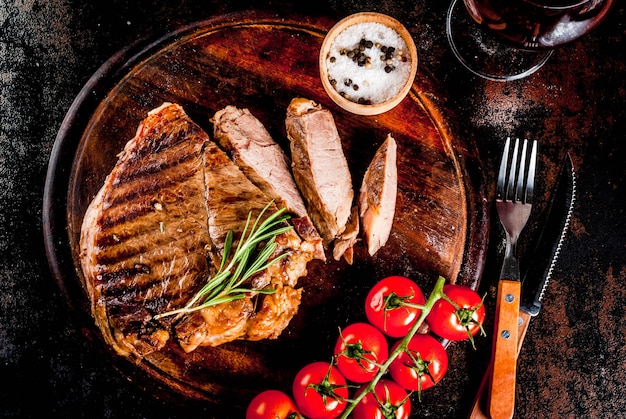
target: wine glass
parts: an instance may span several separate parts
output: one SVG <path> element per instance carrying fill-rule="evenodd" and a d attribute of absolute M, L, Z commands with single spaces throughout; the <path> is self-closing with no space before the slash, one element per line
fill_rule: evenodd
<path fill-rule="evenodd" d="M 473 73 L 486 79 L 498 81 L 510 81 L 525 77 L 535 72 L 549 59 L 555 48 L 581 37 L 596 27 L 606 16 L 616 0 L 462 0 L 465 7 L 457 7 L 460 0 L 452 0 L 447 13 L 446 26 L 447 37 L 454 54 L 465 67 Z"/>

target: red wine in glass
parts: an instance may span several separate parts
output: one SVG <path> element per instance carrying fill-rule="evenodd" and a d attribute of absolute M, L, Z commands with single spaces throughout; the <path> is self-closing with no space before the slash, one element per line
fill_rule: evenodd
<path fill-rule="evenodd" d="M 477 75 L 491 80 L 508 81 L 521 78 L 533 73 L 545 63 L 555 48 L 575 40 L 591 31 L 605 18 L 615 0 L 463 0 L 464 7 L 454 8 L 459 0 L 453 0 L 448 11 L 446 27 L 448 39 L 453 51 L 462 64 Z"/>

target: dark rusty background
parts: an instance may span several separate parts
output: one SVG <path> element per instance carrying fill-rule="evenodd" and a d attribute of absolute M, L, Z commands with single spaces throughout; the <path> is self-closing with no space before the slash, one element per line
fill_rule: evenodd
<path fill-rule="evenodd" d="M 491 199 L 495 168 L 505 136 L 536 138 L 541 142 L 540 168 L 554 172 L 565 150 L 570 150 L 578 176 L 578 200 L 571 231 L 547 292 L 543 311 L 532 322 L 519 361 L 516 417 L 621 417 L 626 410 L 626 336 L 626 244 L 624 175 L 626 94 L 624 40 L 626 28 L 623 3 L 618 3 L 603 25 L 587 37 L 557 51 L 540 72 L 524 80 L 504 84 L 477 79 L 461 67 L 451 54 L 444 33 L 446 1 L 358 1 L 293 2 L 300 13 L 341 17 L 359 11 L 379 11 L 400 19 L 414 36 L 420 57 L 419 71 L 431 73 L 440 83 L 443 99 L 455 115 L 462 134 L 478 142 Z M 0 238 L 0 417 L 29 417 L 45 411 L 45 417 L 234 417 L 217 411 L 213 406 L 171 403 L 128 381 L 86 340 L 49 272 L 42 241 L 41 206 L 47 164 L 57 131 L 75 96 L 94 72 L 116 52 L 141 38 L 151 39 L 188 23 L 224 13 L 254 7 L 288 14 L 285 2 L 223 2 L 153 0 L 98 2 L 20 0 L 0 2 Z M 458 369 L 436 394 L 448 399 L 415 403 L 416 417 L 464 417 L 489 356 L 490 339 L 479 339 L 477 352 L 466 344 L 451 347 L 451 366 Z M 489 256 L 481 288 L 491 311 L 502 241 L 500 226 L 494 222 Z M 537 190 L 547 199 L 553 176 L 547 175 Z M 526 234 L 530 236 L 541 219 L 536 216 Z"/>

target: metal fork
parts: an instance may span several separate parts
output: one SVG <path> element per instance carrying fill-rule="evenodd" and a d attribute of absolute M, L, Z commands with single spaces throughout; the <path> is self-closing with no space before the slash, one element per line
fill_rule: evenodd
<path fill-rule="evenodd" d="M 510 170 L 507 172 L 510 148 L 510 138 L 507 137 L 499 170 L 496 188 L 496 207 L 500 221 L 506 233 L 506 250 L 500 278 L 513 279 L 519 280 L 520 275 L 516 252 L 517 241 L 521 232 L 528 221 L 531 212 L 533 196 L 537 151 L 537 140 L 533 141 L 527 172 L 526 174 L 526 158 L 528 140 L 524 140 L 519 165 L 519 170 L 517 169 L 518 159 L 519 139 L 516 139 L 511 160 Z"/>
<path fill-rule="evenodd" d="M 532 205 L 537 152 L 537 142 L 533 140 L 527 171 L 526 166 L 528 146 L 528 141 L 524 139 L 521 154 L 519 152 L 519 139 L 515 140 L 509 167 L 510 139 L 507 137 L 500 166 L 496 188 L 496 209 L 506 234 L 506 249 L 498 286 L 492 360 L 491 386 L 489 404 L 489 414 L 492 419 L 511 418 L 514 414 L 516 361 L 519 307 L 520 303 L 520 275 L 516 249 L 517 241 L 530 216 Z"/>

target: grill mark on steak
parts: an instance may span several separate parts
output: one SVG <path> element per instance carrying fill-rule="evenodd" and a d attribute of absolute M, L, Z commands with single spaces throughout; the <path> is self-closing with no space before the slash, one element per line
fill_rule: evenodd
<path fill-rule="evenodd" d="M 151 259 L 149 264 L 143 263 L 136 263 L 128 268 L 125 265 L 132 263 L 132 258 L 125 258 L 121 255 L 120 261 L 114 261 L 109 264 L 111 268 L 99 276 L 99 284 L 101 287 L 101 291 L 104 296 L 118 295 L 127 292 L 130 286 L 137 290 L 142 291 L 154 286 L 165 286 L 165 284 L 171 276 L 166 273 L 179 269 L 186 269 L 190 272 L 197 272 L 192 268 L 187 268 L 203 264 L 205 257 L 192 254 L 188 256 L 183 260 L 179 259 L 172 261 L 167 254 Z M 160 243 L 154 243 L 153 247 L 159 247 Z M 102 260 L 102 264 L 106 264 L 106 260 Z M 204 273 L 199 271 L 198 274 Z"/>
<path fill-rule="evenodd" d="M 165 238 L 163 233 L 143 232 L 137 231 L 136 235 L 130 236 L 125 240 L 116 241 L 113 245 L 100 246 L 99 253 L 99 260 L 101 264 L 109 265 L 114 270 L 116 265 L 122 266 L 121 270 L 125 269 L 132 270 L 135 265 L 147 266 L 140 261 L 130 265 L 135 259 L 149 251 L 151 248 L 158 247 L 169 244 L 174 242 Z M 183 240 L 192 240 L 196 237 L 197 232 L 193 230 L 191 231 L 181 231 L 181 240 L 173 243 L 178 246 L 182 245 Z M 167 259 L 167 255 L 163 254 L 160 258 L 155 255 L 151 257 L 151 261 L 159 263 Z M 186 248 L 193 250 L 187 244 Z M 145 268 L 143 272 L 146 273 L 148 268 Z"/>
<path fill-rule="evenodd" d="M 156 174 L 151 174 L 151 176 L 141 177 L 125 183 L 116 185 L 119 190 L 117 194 L 111 196 L 108 205 L 111 207 L 121 207 L 125 212 L 126 216 L 132 216 L 132 213 L 128 214 L 126 205 L 133 204 L 142 204 L 146 197 L 152 196 L 163 191 L 167 191 L 184 181 L 194 174 L 199 169 L 192 167 L 187 168 L 183 167 L 177 167 L 175 173 L 160 172 Z M 151 183 L 154 177 L 159 177 L 159 183 Z M 184 195 L 179 197 L 184 200 Z M 111 222 L 115 223 L 115 219 Z M 154 202 L 149 203 L 154 205 Z"/>
<path fill-rule="evenodd" d="M 185 153 L 185 143 L 181 144 L 175 144 L 161 151 L 162 158 L 154 161 L 156 150 L 141 156 L 134 156 L 129 161 L 125 171 L 120 172 L 115 185 L 119 185 L 129 181 L 135 181 L 145 176 L 153 175 L 171 167 L 175 167 L 183 163 L 187 162 L 196 158 L 193 154 Z M 166 156 L 165 152 L 169 153 Z"/>

